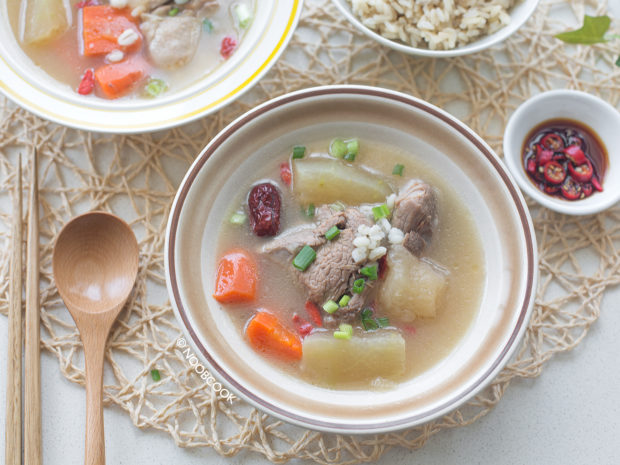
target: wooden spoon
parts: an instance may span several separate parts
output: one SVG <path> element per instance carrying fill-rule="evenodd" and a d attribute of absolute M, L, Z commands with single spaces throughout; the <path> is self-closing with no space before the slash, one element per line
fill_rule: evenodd
<path fill-rule="evenodd" d="M 114 215 L 103 212 L 92 212 L 77 217 L 66 224 L 60 233 L 54 247 L 52 263 L 55 281 L 59 292 L 75 322 L 83 342 L 85 358 L 86 410 L 85 465 L 105 465 L 105 443 L 102 404 L 103 370 L 105 346 L 112 325 L 126 302 L 133 287 L 137 275 L 139 250 L 135 235 L 126 223 Z"/>

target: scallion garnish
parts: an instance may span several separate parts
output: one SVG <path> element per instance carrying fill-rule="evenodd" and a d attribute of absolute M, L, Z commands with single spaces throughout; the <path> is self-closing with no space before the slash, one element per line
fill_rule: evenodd
<path fill-rule="evenodd" d="M 305 211 L 306 216 L 310 217 L 314 217 L 315 213 L 315 205 L 312 203 L 310 203 L 308 207 Z"/>
<path fill-rule="evenodd" d="M 292 158 L 295 159 L 300 159 L 304 157 L 306 148 L 305 146 L 294 146 L 293 149 Z"/>
<path fill-rule="evenodd" d="M 396 164 L 393 169 L 392 174 L 402 176 L 404 168 L 404 165 L 400 164 Z"/>
<path fill-rule="evenodd" d="M 337 138 L 332 140 L 329 149 L 330 154 L 336 158 L 342 159 L 346 155 L 347 151 L 347 147 L 345 143 L 342 139 Z"/>
<path fill-rule="evenodd" d="M 350 140 L 346 142 L 347 153 L 353 155 L 353 160 L 359 151 L 359 140 L 355 138 Z"/>
<path fill-rule="evenodd" d="M 316 253 L 309 245 L 305 245 L 296 256 L 293 261 L 293 266 L 301 271 L 305 271 L 316 258 Z"/>
<path fill-rule="evenodd" d="M 356 155 L 350 152 L 348 152 L 344 157 L 345 160 L 350 161 L 354 161 L 356 156 Z"/>
<path fill-rule="evenodd" d="M 355 280 L 353 284 L 352 291 L 353 293 L 360 294 L 363 292 L 365 285 L 365 280 L 362 278 Z"/>
<path fill-rule="evenodd" d="M 160 79 L 155 78 L 151 78 L 147 83 L 144 88 L 144 92 L 145 96 L 153 98 L 157 97 L 168 89 L 166 82 Z"/>
<path fill-rule="evenodd" d="M 151 376 L 152 380 L 156 382 L 161 380 L 161 376 L 159 370 L 155 369 L 154 369 L 150 371 Z"/>
<path fill-rule="evenodd" d="M 342 323 L 344 324 L 339 324 L 339 330 L 335 331 L 334 334 L 334 338 L 348 340 L 352 338 L 353 332 L 353 328 L 351 325 Z"/>
<path fill-rule="evenodd" d="M 325 234 L 325 238 L 330 241 L 336 238 L 340 233 L 340 229 L 336 226 L 334 224 Z"/>
<path fill-rule="evenodd" d="M 243 29 L 246 29 L 250 25 L 252 17 L 251 11 L 245 3 L 241 3 L 236 6 L 235 11 L 238 21 L 239 26 Z"/>
<path fill-rule="evenodd" d="M 246 214 L 242 212 L 237 212 L 232 215 L 231 216 L 229 220 L 230 223 L 236 225 L 240 225 L 244 224 L 247 218 Z"/>
<path fill-rule="evenodd" d="M 205 30 L 208 34 L 212 33 L 214 28 L 213 24 L 209 19 L 205 18 L 202 23 L 204 31 Z"/>
<path fill-rule="evenodd" d="M 379 327 L 383 328 L 389 326 L 389 319 L 386 317 L 379 317 L 381 318 L 376 318 L 376 321 Z"/>
<path fill-rule="evenodd" d="M 339 306 L 336 302 L 332 300 L 328 300 L 323 306 L 323 308 L 327 313 L 332 314 L 338 310 Z"/>
<path fill-rule="evenodd" d="M 377 221 L 383 218 L 387 218 L 390 214 L 390 210 L 385 203 L 381 205 L 372 208 L 372 210 L 375 221 Z"/>
<path fill-rule="evenodd" d="M 368 308 L 362 310 L 361 315 L 361 320 L 363 328 L 367 331 L 372 330 L 378 329 L 379 326 L 373 317 L 373 311 Z"/>
<path fill-rule="evenodd" d="M 351 299 L 352 298 L 348 295 L 344 295 L 339 301 L 338 303 L 340 307 L 344 307 L 348 304 Z"/>
<path fill-rule="evenodd" d="M 179 9 L 175 7 L 170 10 L 169 9 L 168 15 L 171 16 L 175 16 L 179 13 Z"/>
<path fill-rule="evenodd" d="M 360 274 L 364 275 L 365 276 L 369 279 L 373 281 L 378 279 L 378 266 L 376 265 L 371 265 L 369 266 L 364 267 L 360 270 Z"/>

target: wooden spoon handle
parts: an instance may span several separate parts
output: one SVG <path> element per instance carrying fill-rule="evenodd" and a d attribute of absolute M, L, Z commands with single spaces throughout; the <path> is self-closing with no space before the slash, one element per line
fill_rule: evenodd
<path fill-rule="evenodd" d="M 85 355 L 86 412 L 85 455 L 85 465 L 105 465 L 105 442 L 102 403 L 103 387 L 103 374 L 105 347 L 105 338 L 102 339 L 100 335 L 95 335 L 91 332 L 84 334 L 83 338 Z"/>

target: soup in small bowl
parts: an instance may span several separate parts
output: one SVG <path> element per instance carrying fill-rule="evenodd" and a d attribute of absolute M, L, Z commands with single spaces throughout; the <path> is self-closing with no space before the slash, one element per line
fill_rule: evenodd
<path fill-rule="evenodd" d="M 363 433 L 393 430 L 425 422 L 453 409 L 482 389 L 505 364 L 525 330 L 533 301 L 536 278 L 535 236 L 523 198 L 495 154 L 472 132 L 445 112 L 404 94 L 369 87 L 335 86 L 305 90 L 273 100 L 247 113 L 221 132 L 202 152 L 188 172 L 176 196 L 169 221 L 165 253 L 168 288 L 175 311 L 193 349 L 203 357 L 212 375 L 256 406 L 287 421 L 317 430 Z"/>
<path fill-rule="evenodd" d="M 0 0 L 0 90 L 29 110 L 49 119 L 78 128 L 117 133 L 141 132 L 162 129 L 190 121 L 220 108 L 247 91 L 275 62 L 293 34 L 301 9 L 301 0 L 267 1 L 258 3 L 254 0 Z"/>

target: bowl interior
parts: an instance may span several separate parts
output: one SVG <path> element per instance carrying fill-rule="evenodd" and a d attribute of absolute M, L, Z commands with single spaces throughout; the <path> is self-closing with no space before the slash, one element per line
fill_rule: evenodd
<path fill-rule="evenodd" d="M 506 361 L 527 322 L 536 272 L 534 238 L 528 214 L 519 193 L 490 149 L 453 118 L 424 103 L 402 95 L 371 88 L 348 89 L 335 87 L 301 92 L 258 108 L 225 129 L 203 152 L 189 171 L 180 189 L 170 218 L 166 254 L 169 290 L 180 319 L 194 346 L 204 357 L 216 376 L 254 404 L 288 421 L 312 428 L 332 431 L 369 432 L 396 429 L 423 422 L 454 408 L 482 388 Z M 462 196 L 475 218 L 485 249 L 486 281 L 480 309 L 468 332 L 449 356 L 433 368 L 387 392 L 336 391 L 314 386 L 283 373 L 252 351 L 235 329 L 226 312 L 211 296 L 216 266 L 213 242 L 231 198 L 238 194 L 237 187 L 265 165 L 276 166 L 284 150 L 302 140 L 314 140 L 345 134 L 363 134 L 366 139 L 388 143 L 407 150 L 440 173 Z"/>
<path fill-rule="evenodd" d="M 504 40 L 512 34 L 523 25 L 532 14 L 538 6 L 539 0 L 524 0 L 519 2 L 511 9 L 510 13 L 511 21 L 507 26 L 493 33 L 471 42 L 465 45 L 449 50 L 432 50 L 425 48 L 409 46 L 403 43 L 385 38 L 378 33 L 365 26 L 352 11 L 349 1 L 345 0 L 332 0 L 351 23 L 368 36 L 389 47 L 402 52 L 414 55 L 434 57 L 447 57 L 464 55 L 474 53 L 487 48 Z"/>
<path fill-rule="evenodd" d="M 615 180 L 620 179 L 620 161 L 614 148 L 620 146 L 620 113 L 610 105 L 596 97 L 581 92 L 560 90 L 540 94 L 520 106 L 510 119 L 505 131 L 504 142 L 504 152 L 507 164 L 523 191 L 546 207 L 567 214 L 588 214 L 597 212 L 609 207 L 620 199 L 620 186 Z M 532 129 L 542 122 L 558 118 L 574 120 L 583 123 L 594 131 L 599 137 L 606 149 L 609 163 L 603 181 L 603 192 L 593 194 L 585 199 L 576 201 L 569 201 L 543 194 L 531 181 L 525 172 L 522 163 L 522 148 L 526 138 Z"/>

